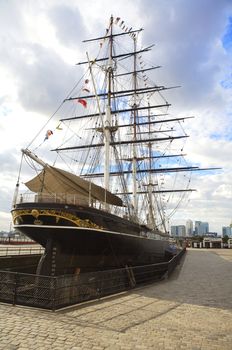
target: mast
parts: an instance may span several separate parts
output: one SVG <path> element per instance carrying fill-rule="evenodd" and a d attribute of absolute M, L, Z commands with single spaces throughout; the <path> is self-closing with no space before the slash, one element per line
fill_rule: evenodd
<path fill-rule="evenodd" d="M 111 92 L 112 82 L 113 66 L 112 68 L 113 60 L 112 58 L 113 54 L 113 17 L 112 15 L 110 19 L 110 23 L 109 48 L 109 58 L 107 70 L 106 72 L 107 76 L 108 90 L 107 101 L 105 118 L 105 122 L 103 126 L 104 134 L 104 149 L 105 153 L 104 166 L 104 186 L 106 190 L 109 190 L 110 166 L 110 152 L 111 126 L 112 122 L 111 111 Z"/>
<path fill-rule="evenodd" d="M 133 201 L 134 213 L 134 217 L 137 218 L 138 210 L 137 186 L 137 180 L 136 182 L 137 172 L 137 160 L 136 147 L 136 143 L 133 143 L 132 146 L 133 153 L 132 158 L 132 173 L 133 193 Z M 137 125 L 137 118 L 138 114 L 136 100 L 137 79 L 136 67 L 137 61 L 137 56 L 135 53 L 134 58 L 134 63 L 133 61 L 134 67 L 133 77 L 134 97 L 134 103 L 132 112 L 133 120 L 133 141 L 135 142 L 137 139 L 137 129 L 136 131 Z M 136 40 L 137 36 L 133 37 L 134 43 L 134 52 L 136 52 Z"/>
<path fill-rule="evenodd" d="M 149 162 L 148 166 L 149 172 L 148 171 L 149 176 L 148 181 L 148 198 L 149 204 L 148 202 L 149 210 L 149 217 L 148 224 L 150 224 L 154 230 L 155 226 L 155 222 L 154 213 L 153 203 L 152 192 L 153 188 L 152 177 L 151 168 L 152 170 L 152 145 L 151 141 L 149 141 L 148 146 L 148 158 Z M 151 122 L 150 109 L 148 109 L 148 128 L 150 134 L 151 132 Z M 150 105 L 149 101 L 148 104 L 149 105 Z"/>

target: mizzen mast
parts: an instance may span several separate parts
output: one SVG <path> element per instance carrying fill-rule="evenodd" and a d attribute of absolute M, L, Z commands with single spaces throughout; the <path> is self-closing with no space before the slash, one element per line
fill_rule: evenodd
<path fill-rule="evenodd" d="M 137 158 L 136 147 L 136 143 L 133 143 L 132 146 L 133 150 L 132 157 L 132 173 L 133 193 L 133 202 L 134 214 L 134 218 L 137 219 L 138 211 L 138 204 L 137 187 L 137 183 L 136 179 L 137 175 Z M 137 123 L 138 115 L 136 95 L 137 85 L 137 70 L 136 72 L 137 64 L 137 56 L 135 53 L 134 58 L 134 63 L 133 61 L 134 68 L 133 75 L 133 79 L 134 97 L 133 95 L 134 101 L 132 113 L 133 123 L 133 136 L 132 140 L 135 142 L 137 139 Z M 134 52 L 136 52 L 137 40 L 137 36 L 136 34 L 133 38 L 134 42 Z"/>

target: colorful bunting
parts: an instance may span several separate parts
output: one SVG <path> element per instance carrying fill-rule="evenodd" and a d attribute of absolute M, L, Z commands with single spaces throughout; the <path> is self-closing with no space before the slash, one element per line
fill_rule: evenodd
<path fill-rule="evenodd" d="M 116 20 L 115 18 L 114 23 L 119 25 L 124 32 L 129 33 L 129 35 L 130 37 L 134 39 L 136 38 L 136 34 L 134 33 L 130 33 L 131 32 L 133 28 L 131 26 L 130 28 L 126 26 L 125 22 L 123 20 L 122 21 L 120 17 L 116 17 Z M 102 44 L 99 45 L 102 46 Z"/>

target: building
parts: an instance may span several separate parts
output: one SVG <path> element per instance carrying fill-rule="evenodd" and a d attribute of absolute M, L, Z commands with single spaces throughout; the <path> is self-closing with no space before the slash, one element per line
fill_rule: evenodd
<path fill-rule="evenodd" d="M 203 248 L 222 248 L 224 247 L 223 243 L 222 238 L 209 237 L 205 237 L 203 240 L 202 244 Z"/>
<path fill-rule="evenodd" d="M 222 237 L 229 236 L 227 237 L 232 237 L 232 231 L 230 226 L 226 226 L 228 227 L 222 227 Z"/>
<path fill-rule="evenodd" d="M 202 236 L 207 235 L 209 232 L 209 226 L 208 222 L 195 221 L 195 235 Z"/>
<path fill-rule="evenodd" d="M 189 219 L 189 220 L 186 221 L 186 236 L 190 237 L 193 236 L 193 221 Z"/>
<path fill-rule="evenodd" d="M 171 236 L 176 237 L 185 237 L 186 235 L 186 229 L 185 225 L 179 225 L 175 226 L 171 226 Z"/>
<path fill-rule="evenodd" d="M 229 238 L 228 241 L 228 248 L 230 248 L 231 250 L 232 246 L 232 238 Z"/>

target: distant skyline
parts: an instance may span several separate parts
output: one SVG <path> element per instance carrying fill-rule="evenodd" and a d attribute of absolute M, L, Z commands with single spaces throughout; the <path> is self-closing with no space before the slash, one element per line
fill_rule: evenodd
<path fill-rule="evenodd" d="M 143 46 L 156 44 L 149 58 L 150 63 L 163 66 L 155 72 L 157 81 L 166 86 L 181 85 L 181 88 L 168 92 L 167 99 L 172 105 L 172 116 L 194 116 L 195 118 L 184 122 L 185 130 L 189 136 L 184 151 L 187 155 L 188 163 L 203 167 L 221 167 L 223 170 L 200 173 L 193 173 L 191 177 L 191 188 L 198 189 L 182 204 L 168 225 L 175 225 L 192 218 L 209 222 L 211 231 L 221 232 L 221 227 L 230 225 L 232 218 L 232 165 L 231 160 L 232 134 L 232 0 L 130 0 L 126 1 L 98 0 L 88 0 L 81 2 L 77 0 L 20 0 L 0 1 L 0 138 L 1 142 L 0 155 L 1 168 L 0 175 L 0 230 L 9 230 L 11 219 L 10 210 L 20 162 L 20 149 L 25 148 L 56 109 L 78 78 L 75 64 L 85 56 L 86 49 L 81 41 L 102 33 L 102 29 L 106 28 L 110 15 L 119 16 L 134 28 L 145 28 L 141 38 Z M 50 148 L 48 142 L 47 153 Z"/>
<path fill-rule="evenodd" d="M 171 222 L 170 227 L 171 230 L 171 226 L 182 226 L 182 225 L 186 227 L 187 230 L 187 223 L 189 220 L 192 221 L 193 227 L 193 231 L 195 231 L 195 223 L 200 221 L 201 223 L 208 224 L 209 232 L 214 233 L 216 232 L 217 233 L 220 235 L 222 234 L 224 226 L 225 227 L 230 227 L 230 224 L 225 224 L 221 226 L 222 227 L 218 229 L 220 230 L 213 230 L 212 231 L 210 222 L 203 220 L 196 220 L 188 219 L 188 220 L 180 222 L 176 224 L 172 224 Z"/>

